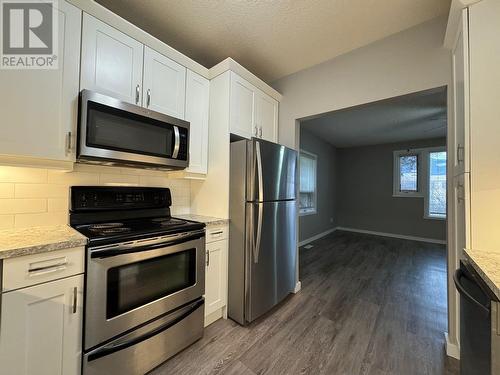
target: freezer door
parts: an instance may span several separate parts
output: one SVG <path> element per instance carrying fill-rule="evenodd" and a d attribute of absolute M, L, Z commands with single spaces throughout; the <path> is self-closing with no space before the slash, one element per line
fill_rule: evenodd
<path fill-rule="evenodd" d="M 247 203 L 247 220 L 249 231 L 249 236 L 247 248 L 247 259 L 246 270 L 247 278 L 245 318 L 247 322 L 251 322 L 266 312 L 292 292 L 295 286 L 296 254 L 296 222 L 295 218 L 296 208 L 296 201 L 283 201 L 279 202 Z"/>
<path fill-rule="evenodd" d="M 261 140 L 253 139 L 248 142 L 247 177 L 247 201 L 254 202 L 285 200 L 296 198 L 296 188 L 297 152 L 284 146 Z"/>

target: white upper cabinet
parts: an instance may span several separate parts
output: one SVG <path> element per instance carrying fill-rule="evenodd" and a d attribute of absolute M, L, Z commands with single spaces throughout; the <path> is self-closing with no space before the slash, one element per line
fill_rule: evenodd
<path fill-rule="evenodd" d="M 142 105 L 143 45 L 141 43 L 108 25 L 85 13 L 83 19 L 82 54 L 81 89 L 88 89 L 108 95 L 129 103 Z"/>
<path fill-rule="evenodd" d="M 193 173 L 206 174 L 208 162 L 208 127 L 209 105 L 209 81 L 205 78 L 189 70 L 188 69 L 186 80 L 186 106 L 185 119 L 190 122 L 189 166 L 188 172 Z"/>
<path fill-rule="evenodd" d="M 144 54 L 143 106 L 150 109 L 178 118 L 184 119 L 185 96 L 186 84 L 186 68 L 148 47 L 145 47 Z"/>
<path fill-rule="evenodd" d="M 453 148 L 450 153 L 451 164 L 453 167 L 453 175 L 456 176 L 462 173 L 470 171 L 469 162 L 469 72 L 468 17 L 468 10 L 464 9 L 462 12 L 461 20 L 452 54 L 453 72 L 453 122 L 451 138 Z"/>
<path fill-rule="evenodd" d="M 277 142 L 277 132 L 278 110 L 278 102 L 274 99 L 265 94 L 258 89 L 255 96 L 255 126 L 258 131 L 258 137 L 271 142 Z"/>
<path fill-rule="evenodd" d="M 239 136 L 246 138 L 250 138 L 253 136 L 257 136 L 257 129 L 254 125 L 254 104 L 256 88 L 248 82 L 240 77 L 236 74 L 231 72 L 230 103 L 230 132 Z"/>
<path fill-rule="evenodd" d="M 75 143 L 79 90 L 78 83 L 80 59 L 81 11 L 64 1 L 59 1 L 58 6 L 58 69 L 50 70 L 0 70 L 0 81 L 3 89 L 0 93 L 0 112 L 2 116 L 0 128 L 0 155 L 41 159 L 49 159 L 57 161 L 71 161 L 75 159 L 74 148 Z"/>

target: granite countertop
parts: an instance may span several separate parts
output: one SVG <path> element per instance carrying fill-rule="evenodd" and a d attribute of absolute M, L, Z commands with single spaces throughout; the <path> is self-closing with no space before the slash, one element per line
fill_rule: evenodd
<path fill-rule="evenodd" d="M 500 252 L 474 250 L 466 249 L 464 253 L 467 259 L 489 287 L 500 300 Z"/>
<path fill-rule="evenodd" d="M 49 226 L 14 229 L 0 230 L 0 259 L 4 259 L 9 258 L 52 251 L 87 245 L 87 238 L 67 225 L 58 225 L 56 226 Z"/>
<path fill-rule="evenodd" d="M 229 223 L 229 219 L 223 219 L 215 217 L 205 216 L 201 215 L 190 214 L 186 215 L 172 215 L 180 219 L 195 221 L 204 223 L 208 226 L 215 225 L 225 225 Z"/>

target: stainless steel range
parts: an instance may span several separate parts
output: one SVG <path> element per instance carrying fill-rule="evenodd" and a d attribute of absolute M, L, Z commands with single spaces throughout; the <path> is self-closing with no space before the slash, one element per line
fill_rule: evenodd
<path fill-rule="evenodd" d="M 120 187 L 71 187 L 70 225 L 90 239 L 86 255 L 83 374 L 144 374 L 201 337 L 203 333 L 205 236 L 204 224 L 172 218 L 170 214 L 171 198 L 169 188 Z"/>

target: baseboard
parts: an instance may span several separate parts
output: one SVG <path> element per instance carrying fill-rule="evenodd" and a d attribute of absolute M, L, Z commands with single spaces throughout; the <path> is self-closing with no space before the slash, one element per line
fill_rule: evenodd
<path fill-rule="evenodd" d="M 446 352 L 447 356 L 452 357 L 458 360 L 460 359 L 460 349 L 458 344 L 451 343 L 447 332 L 444 333 L 445 337 L 445 342 Z"/>
<path fill-rule="evenodd" d="M 395 238 L 423 242 L 441 244 L 446 244 L 446 241 L 429 238 L 413 236 L 404 235 L 391 233 L 380 232 L 360 229 L 351 228 L 343 227 L 336 227 L 335 230 L 338 230 L 358 233 L 369 234 L 379 236 Z"/>
<path fill-rule="evenodd" d="M 309 243 L 326 236 L 327 235 L 338 229 L 336 228 L 332 228 L 328 230 L 318 234 L 300 242 L 298 243 L 299 247 L 301 247 Z"/>
<path fill-rule="evenodd" d="M 301 283 L 299 280 L 296 284 L 296 285 L 293 292 L 294 294 L 298 293 L 301 289 Z"/>
<path fill-rule="evenodd" d="M 223 307 L 219 309 L 206 316 L 205 315 L 204 327 L 206 327 L 211 324 L 220 319 L 223 318 L 224 314 L 224 307 Z"/>

